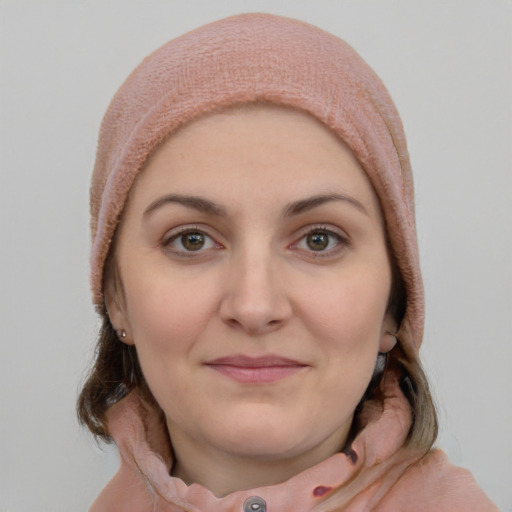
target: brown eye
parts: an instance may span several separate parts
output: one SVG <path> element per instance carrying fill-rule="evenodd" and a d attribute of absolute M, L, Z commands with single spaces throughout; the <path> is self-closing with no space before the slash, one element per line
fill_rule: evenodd
<path fill-rule="evenodd" d="M 184 248 L 188 251 L 195 251 L 199 250 L 203 248 L 205 244 L 205 237 L 203 233 L 197 232 L 191 232 L 181 235 L 181 243 Z"/>
<path fill-rule="evenodd" d="M 314 228 L 304 234 L 294 245 L 295 248 L 311 253 L 316 253 L 323 256 L 333 256 L 339 253 L 340 250 L 348 244 L 347 240 L 341 235 L 331 230 L 323 228 Z"/>
<path fill-rule="evenodd" d="M 328 247 L 330 235 L 326 233 L 320 232 L 314 232 L 307 235 L 306 239 L 306 243 L 309 249 L 316 251 L 320 251 L 324 250 Z"/>
<path fill-rule="evenodd" d="M 182 230 L 181 231 L 163 242 L 163 246 L 178 255 L 191 255 L 194 253 L 201 253 L 207 250 L 216 248 L 220 249 L 222 247 L 214 241 L 210 236 L 201 231 L 190 230 L 192 231 Z"/>

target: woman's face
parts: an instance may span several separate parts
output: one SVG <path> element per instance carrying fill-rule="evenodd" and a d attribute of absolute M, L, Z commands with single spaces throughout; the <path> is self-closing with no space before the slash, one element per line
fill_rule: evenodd
<path fill-rule="evenodd" d="M 391 283 L 391 271 L 382 216 L 374 191 L 351 151 L 320 123 L 302 112 L 262 105 L 215 114 L 188 125 L 155 151 L 131 192 L 118 237 L 115 256 L 122 287 L 109 282 L 106 291 L 108 310 L 114 327 L 127 330 L 126 342 L 135 345 L 147 383 L 165 415 L 177 457 L 192 445 L 199 450 L 232 456 L 274 460 L 324 452 L 324 457 L 340 449 L 345 442 L 356 407 L 370 382 L 378 352 L 392 349 L 384 330 L 394 328 L 387 312 Z"/>

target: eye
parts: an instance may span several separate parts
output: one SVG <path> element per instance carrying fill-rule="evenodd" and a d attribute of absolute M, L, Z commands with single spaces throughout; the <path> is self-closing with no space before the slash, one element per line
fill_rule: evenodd
<path fill-rule="evenodd" d="M 213 248 L 220 247 L 212 238 L 203 232 L 198 230 L 182 230 L 179 232 L 172 235 L 164 241 L 164 246 L 177 253 L 189 253 L 198 252 Z"/>
<path fill-rule="evenodd" d="M 341 235 L 324 228 L 314 228 L 306 233 L 294 246 L 299 249 L 310 252 L 325 253 L 329 253 L 336 252 L 346 241 Z"/>

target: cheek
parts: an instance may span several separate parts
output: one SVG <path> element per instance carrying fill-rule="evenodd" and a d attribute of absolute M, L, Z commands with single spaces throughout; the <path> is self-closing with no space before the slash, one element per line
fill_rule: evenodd
<path fill-rule="evenodd" d="M 383 320 L 385 315 L 391 278 L 384 273 L 372 272 L 371 269 L 364 272 L 355 272 L 332 279 L 330 284 L 324 288 L 323 292 L 311 294 L 303 309 L 310 312 L 305 317 L 319 350 L 319 360 L 324 378 L 321 383 L 320 394 L 332 400 L 338 400 L 342 395 L 353 408 L 357 405 L 368 385 L 374 370 L 382 333 Z"/>
<path fill-rule="evenodd" d="M 363 351 L 367 348 L 372 350 L 376 348 L 380 340 L 383 319 L 387 308 L 388 286 L 387 280 L 376 280 L 368 276 L 362 279 L 350 277 L 332 281 L 340 285 L 330 284 L 328 288 L 319 293 L 310 294 L 303 307 L 307 319 L 314 330 L 318 333 L 317 338 L 324 341 L 332 347 L 346 354 Z"/>
<path fill-rule="evenodd" d="M 189 387 L 191 373 L 195 368 L 194 350 L 211 317 L 215 307 L 214 287 L 202 280 L 201 287 L 192 280 L 179 280 L 172 275 L 172 279 L 159 275 L 157 280 L 149 278 L 126 282 L 127 310 L 132 334 L 143 374 L 156 400 L 166 412 L 175 415 L 182 413 L 173 410 L 173 401 L 168 397 L 188 396 L 194 393 Z"/>
<path fill-rule="evenodd" d="M 383 319 L 387 304 L 387 289 L 375 293 L 375 287 L 360 287 L 361 283 L 347 280 L 343 287 L 338 287 L 329 294 L 331 300 L 311 301 L 310 310 L 315 312 L 315 319 L 310 318 L 314 337 L 321 354 L 322 379 L 320 384 L 319 393 L 330 404 L 342 400 L 346 407 L 335 413 L 340 415 L 348 410 L 353 412 L 367 388 L 373 374 L 381 337 Z"/>
<path fill-rule="evenodd" d="M 215 307 L 214 287 L 203 280 L 199 284 L 189 279 L 178 279 L 174 276 L 159 275 L 158 277 L 149 276 L 145 279 L 140 279 L 125 284 L 127 299 L 127 311 L 133 338 L 139 353 L 153 353 L 157 357 L 163 353 L 184 354 L 190 350 L 196 339 L 210 320 Z"/>

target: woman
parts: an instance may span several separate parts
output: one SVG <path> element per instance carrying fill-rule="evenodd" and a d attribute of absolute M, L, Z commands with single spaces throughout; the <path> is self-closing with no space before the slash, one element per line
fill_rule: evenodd
<path fill-rule="evenodd" d="M 423 328 L 423 297 L 416 242 L 412 182 L 404 134 L 396 109 L 379 79 L 350 47 L 335 37 L 303 23 L 267 15 L 241 15 L 208 25 L 168 43 L 146 59 L 130 76 L 114 98 L 102 125 L 91 191 L 92 234 L 91 277 L 95 303 L 104 320 L 94 369 L 79 398 L 79 418 L 98 436 L 116 441 L 122 460 L 120 470 L 93 505 L 93 511 L 362 510 L 497 510 L 477 487 L 469 472 L 452 467 L 441 452 L 431 449 L 437 433 L 436 416 L 418 354 Z"/>

